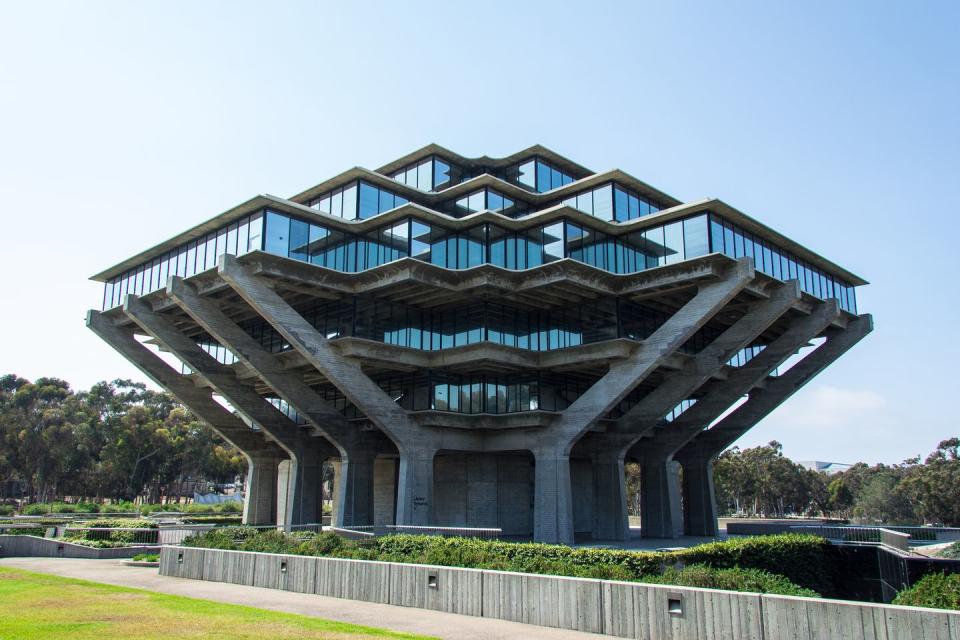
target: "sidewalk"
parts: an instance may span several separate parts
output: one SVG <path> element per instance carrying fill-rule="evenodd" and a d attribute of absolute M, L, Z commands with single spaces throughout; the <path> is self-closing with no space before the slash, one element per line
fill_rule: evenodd
<path fill-rule="evenodd" d="M 606 636 L 541 627 L 498 620 L 403 607 L 289 592 L 255 587 L 161 576 L 155 568 L 127 567 L 119 560 L 101 560 L 42 558 L 1 558 L 1 566 L 177 595 L 298 614 L 455 640 L 492 639 L 598 639 Z"/>

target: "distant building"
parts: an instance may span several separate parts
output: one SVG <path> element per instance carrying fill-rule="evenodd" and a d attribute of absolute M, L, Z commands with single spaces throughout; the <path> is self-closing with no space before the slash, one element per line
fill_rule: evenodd
<path fill-rule="evenodd" d="M 866 281 L 718 199 L 683 203 L 618 169 L 596 173 L 539 145 L 505 158 L 467 158 L 433 144 L 376 170 L 353 168 L 289 199 L 260 195 L 93 276 L 105 284 L 102 309 L 88 314 L 89 327 L 245 454 L 249 463 L 245 522 L 318 523 L 324 462 L 335 468 L 334 522 L 339 526 L 378 525 L 488 527 L 546 542 L 572 543 L 575 535 L 610 541 L 629 536 L 623 461 L 638 461 L 642 470 L 642 531 L 646 537 L 717 534 L 712 465 L 716 456 L 872 330 L 872 318 L 857 312 L 855 288 Z M 124 219 L 118 209 L 117 231 L 151 242 L 149 223 Z M 788 371 L 776 367 L 819 337 L 818 345 Z M 787 193 L 799 219 L 815 203 Z M 143 342 L 176 356 L 183 366 L 173 369 Z M 837 234 L 829 225 L 808 232 L 813 239 Z M 746 395 L 748 400 L 707 429 Z"/>
<path fill-rule="evenodd" d="M 845 471 L 852 467 L 853 465 L 845 463 L 820 461 L 799 461 L 796 463 L 810 470 L 827 473 L 829 475 Z"/>

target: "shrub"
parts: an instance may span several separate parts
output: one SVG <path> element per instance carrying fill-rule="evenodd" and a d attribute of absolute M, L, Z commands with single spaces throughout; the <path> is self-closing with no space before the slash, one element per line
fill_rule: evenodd
<path fill-rule="evenodd" d="M 242 517 L 238 515 L 200 515 L 198 516 L 189 516 L 180 518 L 180 522 L 184 524 L 201 524 L 224 525 L 240 525 L 242 521 Z"/>
<path fill-rule="evenodd" d="M 684 563 L 703 564 L 719 568 L 729 568 L 738 567 L 756 569 L 785 576 L 794 583 L 823 594 L 833 594 L 835 590 L 833 576 L 835 555 L 835 547 L 825 539 L 811 535 L 784 534 L 778 535 L 752 537 L 700 545 L 677 553 Z"/>
<path fill-rule="evenodd" d="M 703 565 L 691 565 L 682 569 L 668 568 L 663 574 L 655 576 L 642 576 L 641 582 L 750 592 L 811 597 L 819 597 L 818 593 L 809 589 L 799 587 L 783 576 L 756 569 L 733 568 L 719 569 Z"/>
<path fill-rule="evenodd" d="M 159 554 L 155 553 L 141 553 L 133 556 L 132 560 L 139 562 L 159 562 Z"/>
<path fill-rule="evenodd" d="M 45 527 L 30 527 L 28 528 L 15 528 L 7 529 L 2 532 L 3 535 L 22 535 L 44 537 L 45 535 Z"/>
<path fill-rule="evenodd" d="M 945 609 L 960 610 L 960 574 L 931 573 L 925 576 L 913 585 L 898 593 L 892 604 Z"/>
<path fill-rule="evenodd" d="M 49 512 L 49 505 L 42 503 L 34 503 L 24 507 L 22 511 L 23 515 L 44 515 Z"/>
<path fill-rule="evenodd" d="M 147 529 L 153 529 L 158 528 L 158 524 L 150 520 L 131 518 L 127 519 L 123 518 L 100 518 L 92 520 L 77 523 L 77 527 L 86 528 L 124 528 Z"/>
<path fill-rule="evenodd" d="M 951 559 L 960 559 L 960 542 L 956 542 L 941 550 L 937 553 L 937 557 Z"/>
<path fill-rule="evenodd" d="M 7 516 L 12 515 L 14 511 L 14 507 L 11 505 L 0 504 L 0 516 Z"/>
<path fill-rule="evenodd" d="M 824 551 L 821 539 L 807 536 L 776 536 L 770 546 L 773 550 L 770 558 L 763 557 L 763 541 L 771 538 L 758 538 L 761 544 L 745 545 L 740 541 L 718 543 L 676 552 L 639 552 L 529 543 L 513 543 L 475 539 L 406 535 L 391 535 L 368 540 L 350 541 L 329 532 L 317 534 L 303 532 L 291 536 L 275 530 L 260 532 L 247 526 L 206 532 L 187 539 L 183 544 L 195 547 L 333 557 L 486 569 L 604 579 L 655 582 L 663 575 L 689 585 L 796 595 L 816 595 L 819 591 L 782 575 L 772 567 L 779 560 L 790 570 L 809 579 L 816 578 L 829 584 L 830 572 L 820 575 L 813 569 L 805 573 L 781 557 L 794 547 L 801 559 L 820 565 L 815 553 Z"/>

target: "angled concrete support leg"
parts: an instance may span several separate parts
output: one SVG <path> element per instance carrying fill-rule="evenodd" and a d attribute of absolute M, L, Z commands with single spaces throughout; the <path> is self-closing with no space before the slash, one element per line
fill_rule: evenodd
<path fill-rule="evenodd" d="M 675 538 L 682 534 L 683 526 L 683 518 L 678 464 L 668 459 L 641 459 L 641 533 L 644 538 Z"/>
<path fill-rule="evenodd" d="M 243 523 L 249 525 L 262 525 L 277 524 L 278 468 L 281 458 L 274 456 L 255 455 L 250 457 L 246 479 L 246 497 L 243 516 Z"/>
<path fill-rule="evenodd" d="M 435 449 L 422 447 L 400 452 L 399 481 L 397 492 L 397 524 L 409 526 L 444 526 L 445 523 L 433 523 L 432 503 L 433 499 Z"/>
<path fill-rule="evenodd" d="M 679 461 L 683 468 L 683 480 L 684 528 L 685 534 L 690 536 L 713 537 L 718 535 L 718 528 L 713 473 L 713 460 L 709 458 L 692 458 Z"/>
<path fill-rule="evenodd" d="M 336 513 L 333 521 L 335 526 L 344 527 L 374 525 L 374 455 L 356 455 L 343 459 L 338 463 L 335 477 Z"/>
<path fill-rule="evenodd" d="M 594 489 L 594 519 L 592 535 L 595 540 L 626 540 L 629 536 L 629 527 L 624 462 L 622 449 L 596 454 L 592 457 Z"/>
<path fill-rule="evenodd" d="M 574 526 L 569 455 L 562 450 L 551 448 L 533 450 L 535 465 L 534 539 L 540 542 L 570 544 L 574 543 Z"/>
<path fill-rule="evenodd" d="M 320 483 L 322 463 L 325 458 L 337 454 L 323 438 L 312 437 L 253 389 L 240 381 L 229 367 L 220 363 L 184 334 L 166 317 L 132 294 L 125 300 L 124 313 L 145 331 L 188 366 L 196 377 L 214 389 L 251 422 L 258 425 L 267 435 L 286 451 L 290 461 L 290 474 L 287 487 L 283 522 L 284 526 L 320 522 Z"/>

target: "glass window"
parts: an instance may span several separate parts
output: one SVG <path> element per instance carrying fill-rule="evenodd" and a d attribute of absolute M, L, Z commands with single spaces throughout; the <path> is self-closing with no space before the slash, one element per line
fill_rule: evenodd
<path fill-rule="evenodd" d="M 268 211 L 266 217 L 265 247 L 265 251 L 277 255 L 286 256 L 289 248 L 290 224 L 290 219 L 272 211 Z"/>
<path fill-rule="evenodd" d="M 543 227 L 542 234 L 543 258 L 544 262 L 551 262 L 563 258 L 564 240 L 563 232 L 564 226 L 563 222 L 559 222 Z"/>
<path fill-rule="evenodd" d="M 359 219 L 366 219 L 379 213 L 379 194 L 378 189 L 362 181 L 359 186 Z"/>
<path fill-rule="evenodd" d="M 536 189 L 536 162 L 529 160 L 520 165 L 520 171 L 517 177 L 517 181 L 524 186 L 532 189 Z"/>
<path fill-rule="evenodd" d="M 704 215 L 693 218 L 683 220 L 684 252 L 685 259 L 705 255 L 709 252 L 708 244 L 707 217 Z"/>
<path fill-rule="evenodd" d="M 248 251 L 263 250 L 263 236 L 262 232 L 263 222 L 263 218 L 262 214 L 257 214 L 250 219 L 250 226 L 248 247 Z"/>
<path fill-rule="evenodd" d="M 434 160 L 434 166 L 433 189 L 436 190 L 443 186 L 447 185 L 450 181 L 450 165 L 436 157 Z"/>
<path fill-rule="evenodd" d="M 711 252 L 716 253 L 724 253 L 724 231 L 722 223 L 719 218 L 713 215 L 710 215 L 710 230 Z"/>
<path fill-rule="evenodd" d="M 664 226 L 664 234 L 666 254 L 666 264 L 673 264 L 682 261 L 684 248 L 683 243 L 683 223 L 678 221 Z"/>
<path fill-rule="evenodd" d="M 613 191 L 611 185 L 607 185 L 594 191 L 593 196 L 593 215 L 599 219 L 613 221 Z"/>
<path fill-rule="evenodd" d="M 536 190 L 539 192 L 545 192 L 551 190 L 551 174 L 550 167 L 543 164 L 544 163 L 537 162 L 537 179 Z"/>
<path fill-rule="evenodd" d="M 617 222 L 622 222 L 630 219 L 630 210 L 629 201 L 630 199 L 627 193 L 618 187 L 614 189 L 614 216 Z"/>

